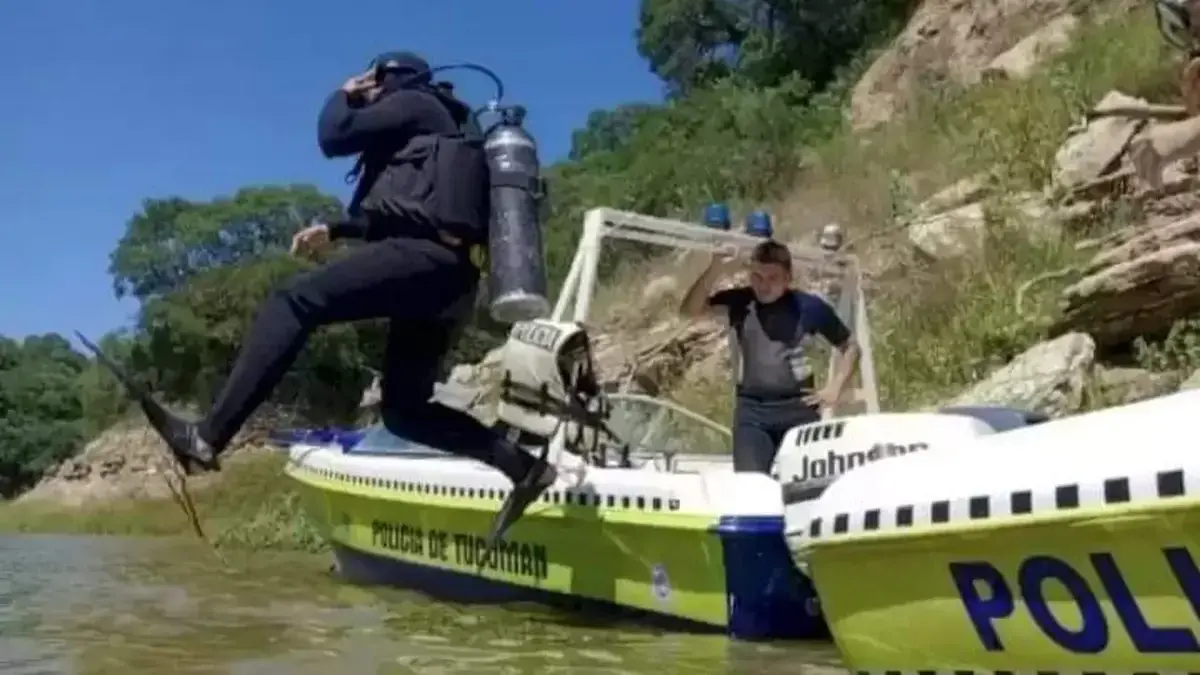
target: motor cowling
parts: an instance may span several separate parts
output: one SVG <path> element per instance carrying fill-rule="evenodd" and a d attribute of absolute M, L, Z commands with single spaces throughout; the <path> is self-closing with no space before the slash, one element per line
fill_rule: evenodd
<path fill-rule="evenodd" d="M 498 109 L 499 121 L 488 130 L 484 140 L 489 176 L 489 218 L 488 237 L 489 277 L 488 281 L 490 314 L 497 322 L 512 323 L 545 317 L 550 313 L 544 256 L 540 211 L 545 192 L 535 140 L 522 127 L 525 111 L 520 105 Z"/>

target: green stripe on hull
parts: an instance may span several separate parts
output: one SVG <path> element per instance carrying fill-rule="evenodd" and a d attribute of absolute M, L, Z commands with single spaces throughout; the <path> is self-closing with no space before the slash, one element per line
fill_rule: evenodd
<path fill-rule="evenodd" d="M 294 466 L 287 471 L 298 482 L 307 511 L 318 520 L 326 538 L 370 554 L 491 578 L 508 583 L 618 604 L 720 626 L 727 625 L 725 574 L 722 541 L 712 530 L 714 518 L 674 513 L 644 513 L 575 505 L 535 504 L 509 532 L 505 544 L 482 571 L 477 568 L 483 548 L 483 537 L 492 522 L 498 501 L 390 491 L 330 479 Z M 655 596 L 652 574 L 657 566 L 667 571 L 671 590 L 665 600 Z"/>

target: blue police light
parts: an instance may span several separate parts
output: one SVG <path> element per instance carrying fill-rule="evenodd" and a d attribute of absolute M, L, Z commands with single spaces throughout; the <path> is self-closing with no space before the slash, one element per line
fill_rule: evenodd
<path fill-rule="evenodd" d="M 757 237 L 770 238 L 773 234 L 773 227 L 770 214 L 767 211 L 759 209 L 754 211 L 747 216 L 745 223 L 745 229 L 746 233 Z"/>
<path fill-rule="evenodd" d="M 719 202 L 714 202 L 705 207 L 703 218 L 704 224 L 710 227 L 723 230 L 729 230 L 731 227 L 731 219 L 729 210 L 726 204 Z"/>

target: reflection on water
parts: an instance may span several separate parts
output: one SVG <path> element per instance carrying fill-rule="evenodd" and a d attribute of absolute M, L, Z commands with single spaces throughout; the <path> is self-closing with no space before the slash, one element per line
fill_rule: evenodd
<path fill-rule="evenodd" d="M 830 646 L 737 644 L 719 637 L 664 634 L 635 627 L 590 624 L 582 618 L 534 608 L 449 606 L 403 592 L 349 587 L 328 576 L 326 559 L 301 556 L 262 554 L 230 560 L 225 568 L 211 552 L 190 541 L 25 536 L 0 538 L 0 675 L 59 673 L 215 673 L 262 674 L 339 673 L 506 674 L 777 673 L 843 673 Z"/>

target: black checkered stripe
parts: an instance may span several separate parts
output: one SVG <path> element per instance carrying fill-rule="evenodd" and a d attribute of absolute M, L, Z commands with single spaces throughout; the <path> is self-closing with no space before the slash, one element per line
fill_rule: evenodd
<path fill-rule="evenodd" d="M 1034 671 L 994 670 L 889 670 L 882 669 L 867 670 L 860 669 L 852 671 L 856 675 L 1200 675 L 1200 671 L 1171 671 L 1149 670 L 1142 671 L 1086 670 L 1038 670 Z"/>
<path fill-rule="evenodd" d="M 495 502 L 500 503 L 507 497 L 508 491 L 502 488 L 456 483 L 448 479 L 406 480 L 365 475 L 296 463 L 294 470 L 297 474 L 312 476 L 330 481 L 402 494 L 416 494 Z M 554 505 L 573 505 L 623 511 L 662 512 L 678 512 L 684 509 L 681 499 L 664 491 L 649 491 L 626 488 L 619 488 L 601 493 L 590 486 L 562 489 L 552 488 L 542 493 L 541 502 Z"/>
<path fill-rule="evenodd" d="M 1184 469 L 1180 468 L 1134 477 L 1114 477 L 1098 483 L 1074 483 L 1041 490 L 1018 490 L 1007 494 L 989 495 L 871 509 L 853 513 L 840 513 L 830 517 L 826 514 L 811 520 L 804 534 L 811 540 L 827 540 L 842 536 L 934 527 L 1003 518 L 1007 519 L 1082 509 L 1200 496 L 1200 468 Z"/>

